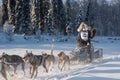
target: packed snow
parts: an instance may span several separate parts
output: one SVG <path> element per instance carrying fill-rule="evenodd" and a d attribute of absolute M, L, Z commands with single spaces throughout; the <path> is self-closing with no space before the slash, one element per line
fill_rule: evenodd
<path fill-rule="evenodd" d="M 19 55 L 23 57 L 26 51 L 26 50 L 31 51 L 35 54 L 41 54 L 41 52 L 45 52 L 49 54 L 50 54 L 52 46 L 52 40 L 55 39 L 54 46 L 54 50 L 53 54 L 55 55 L 56 59 L 56 60 L 53 71 L 49 71 L 47 74 L 41 65 L 39 68 L 38 76 L 32 79 L 30 79 L 29 68 L 28 64 L 25 65 L 26 75 L 23 75 L 23 73 L 20 68 L 19 66 L 17 69 L 17 74 L 13 75 L 15 76 L 11 76 L 13 73 L 13 68 L 11 68 L 9 73 L 8 74 L 8 80 L 47 80 L 120 80 L 120 37 L 100 37 L 96 36 L 92 41 L 92 44 L 93 42 L 95 48 L 102 48 L 103 50 L 103 59 L 100 61 L 90 63 L 86 64 L 81 64 L 79 63 L 74 65 L 70 65 L 70 70 L 62 71 L 59 70 L 57 66 L 57 55 L 60 51 L 64 51 L 68 56 L 70 52 L 76 48 L 77 44 L 76 40 L 76 36 L 68 36 L 70 37 L 64 36 L 57 36 L 57 38 L 53 36 L 46 35 L 42 35 L 40 40 L 36 40 L 35 36 L 14 35 L 12 41 L 8 41 L 4 35 L 4 33 L 0 33 L 0 54 L 1 56 L 2 52 L 5 52 L 10 55 L 15 54 Z M 0 80 L 4 80 L 1 75 L 0 76 Z"/>

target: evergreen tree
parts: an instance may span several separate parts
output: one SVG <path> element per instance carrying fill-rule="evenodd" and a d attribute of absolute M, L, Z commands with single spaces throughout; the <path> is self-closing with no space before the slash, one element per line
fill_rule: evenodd
<path fill-rule="evenodd" d="M 41 33 L 46 32 L 47 32 L 47 27 L 48 27 L 47 23 L 48 19 L 48 15 L 50 6 L 50 1 L 48 0 L 42 0 L 40 3 L 40 19 L 39 28 L 41 29 Z"/>
<path fill-rule="evenodd" d="M 58 11 L 57 16 L 58 21 L 57 28 L 60 33 L 61 34 L 65 34 L 66 30 L 66 22 L 65 9 L 64 9 L 62 0 L 58 0 L 58 9 L 57 7 Z"/>
<path fill-rule="evenodd" d="M 7 22 L 8 18 L 8 9 L 7 8 L 8 0 L 2 0 L 3 4 L 2 5 L 2 14 L 3 12 L 2 19 L 2 26 L 5 22 L 6 20 Z"/>
<path fill-rule="evenodd" d="M 23 9 L 22 11 L 23 7 L 23 3 L 22 0 L 16 0 L 16 4 L 15 11 L 16 15 L 15 13 L 15 25 L 14 32 L 17 33 L 22 33 L 22 29 L 23 15 Z"/>
<path fill-rule="evenodd" d="M 50 3 L 50 7 L 48 11 L 48 15 L 47 26 L 47 32 L 51 35 L 55 34 L 54 33 L 54 30 L 52 26 L 52 15 L 53 17 L 52 12 L 52 3 Z"/>
<path fill-rule="evenodd" d="M 86 23 L 90 22 L 88 20 L 88 19 L 91 7 L 91 0 L 88 0 L 87 10 L 85 20 Z"/>
<path fill-rule="evenodd" d="M 71 24 L 71 16 L 70 12 L 71 14 L 71 9 L 70 0 L 67 0 L 65 6 L 66 4 L 66 14 L 67 26 L 70 22 Z"/>
<path fill-rule="evenodd" d="M 39 8 L 41 6 L 38 6 L 37 2 L 38 4 L 37 0 L 32 0 L 32 6 L 31 19 L 32 22 L 33 32 L 35 35 L 36 30 L 39 29 Z"/>
<path fill-rule="evenodd" d="M 65 33 L 65 28 L 66 30 L 65 26 L 66 22 L 65 17 L 65 11 L 63 5 L 62 0 L 52 0 L 52 26 L 55 30 L 57 35 L 58 34 L 61 34 L 61 31 L 63 33 L 62 31 L 64 30 Z"/>
<path fill-rule="evenodd" d="M 37 0 L 36 7 L 37 11 L 36 9 L 36 14 L 38 18 L 38 27 L 40 30 L 40 21 L 41 17 L 40 19 L 41 12 L 40 14 L 41 10 L 41 1 L 43 0 Z"/>
<path fill-rule="evenodd" d="M 94 25 L 94 19 L 96 12 L 97 9 L 95 8 L 98 6 L 95 5 L 96 1 L 97 0 L 88 0 L 87 11 L 85 21 L 89 26 L 93 27 Z"/>
<path fill-rule="evenodd" d="M 29 3 L 30 5 L 30 0 L 23 0 L 23 7 L 22 11 L 23 9 L 22 13 L 23 11 L 22 15 L 23 13 L 22 18 L 23 16 L 22 25 L 22 33 L 29 34 L 31 34 L 32 29 L 31 25 L 30 12 L 30 7 Z"/>
<path fill-rule="evenodd" d="M 44 20 L 44 31 L 47 32 L 48 25 L 48 21 L 49 15 L 50 4 L 49 0 L 44 0 L 43 4 L 43 8 Z"/>
<path fill-rule="evenodd" d="M 40 12 L 39 10 L 40 14 L 39 25 L 40 31 L 41 29 L 41 35 L 44 31 L 44 15 L 43 8 L 43 4 L 44 0 L 40 0 L 40 9 L 39 7 Z"/>
<path fill-rule="evenodd" d="M 77 29 L 81 23 L 82 22 L 84 22 L 86 18 L 87 9 L 88 1 L 89 0 L 82 0 L 80 1 L 79 2 L 79 8 L 78 15 L 76 17 L 76 22 L 74 23 L 76 23 L 74 31 L 75 29 L 76 31 L 77 32 Z M 77 33 L 76 33 L 76 34 L 77 34 Z"/>
<path fill-rule="evenodd" d="M 9 23 L 13 24 L 14 26 L 15 24 L 15 7 L 16 3 L 15 0 L 8 0 L 8 11 Z"/>
<path fill-rule="evenodd" d="M 57 1 L 59 0 L 52 0 L 52 25 L 53 29 L 56 29 L 57 27 L 58 21 L 57 17 L 58 9 L 58 5 Z"/>
<path fill-rule="evenodd" d="M 32 31 L 31 25 L 30 12 L 30 7 L 29 3 L 30 5 L 30 0 L 16 0 L 16 4 L 15 11 L 16 15 L 15 16 L 15 27 L 14 32 L 16 33 L 23 34 L 23 33 L 27 34 L 31 34 L 31 29 Z"/>

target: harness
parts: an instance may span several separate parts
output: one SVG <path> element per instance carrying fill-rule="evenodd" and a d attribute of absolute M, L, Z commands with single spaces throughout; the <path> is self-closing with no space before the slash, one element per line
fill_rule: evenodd
<path fill-rule="evenodd" d="M 3 62 L 4 64 L 9 65 L 17 65 L 21 63 L 22 62 L 13 62 L 15 63 L 9 62 Z"/>
<path fill-rule="evenodd" d="M 23 63 L 21 62 L 11 62 L 4 59 L 3 58 L 2 62 L 7 65 L 17 65 Z"/>

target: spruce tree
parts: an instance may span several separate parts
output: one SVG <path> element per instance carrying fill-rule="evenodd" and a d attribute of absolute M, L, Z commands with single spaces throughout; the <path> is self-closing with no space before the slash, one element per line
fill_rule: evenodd
<path fill-rule="evenodd" d="M 39 28 L 41 29 L 41 33 L 48 31 L 47 30 L 47 26 L 48 16 L 50 4 L 49 0 L 40 0 L 39 2 L 40 4 L 39 11 L 40 9 L 39 14 L 40 12 L 39 17 L 40 15 L 39 24 Z"/>
<path fill-rule="evenodd" d="M 44 30 L 44 19 L 43 6 L 44 0 L 40 0 L 40 9 L 39 7 L 40 11 L 38 12 L 40 12 L 39 16 L 40 14 L 40 21 L 39 19 L 40 23 L 39 21 L 39 27 L 41 31 L 41 34 L 43 34 Z"/>
<path fill-rule="evenodd" d="M 70 15 L 71 11 L 70 13 L 71 9 L 70 0 L 67 0 L 65 5 L 66 7 L 66 19 L 67 23 L 65 24 L 68 25 L 71 21 L 71 13 Z"/>
<path fill-rule="evenodd" d="M 2 5 L 2 14 L 3 12 L 2 19 L 2 26 L 5 22 L 6 20 L 7 22 L 8 18 L 8 9 L 7 8 L 8 0 L 2 0 L 3 4 Z"/>
<path fill-rule="evenodd" d="M 55 30 L 56 29 L 58 22 L 57 16 L 58 10 L 58 2 L 57 1 L 59 0 L 52 0 L 52 26 Z"/>
<path fill-rule="evenodd" d="M 74 30 L 78 30 L 77 29 L 81 23 L 82 22 L 87 22 L 87 17 L 89 13 L 87 15 L 87 12 L 89 12 L 88 9 L 88 0 L 81 0 L 79 3 L 79 12 L 76 19 L 76 27 L 75 25 L 76 29 Z"/>
<path fill-rule="evenodd" d="M 44 32 L 47 32 L 48 24 L 48 20 L 49 14 L 50 4 L 49 0 L 44 0 L 43 4 L 43 8 L 44 20 Z"/>
<path fill-rule="evenodd" d="M 53 34 L 54 34 L 54 30 L 52 26 L 52 10 L 50 9 L 48 14 L 48 18 L 47 25 L 48 23 L 47 28 L 47 30 L 50 35 Z"/>
<path fill-rule="evenodd" d="M 29 34 L 31 34 L 32 29 L 31 25 L 30 12 L 30 7 L 29 3 L 30 5 L 30 0 L 23 0 L 23 6 L 22 4 L 23 8 L 22 11 L 23 9 L 22 13 L 23 11 L 22 15 L 23 14 L 22 18 L 23 16 L 22 25 L 22 33 Z"/>
<path fill-rule="evenodd" d="M 36 31 L 39 27 L 39 7 L 36 2 L 38 0 L 32 0 L 32 7 L 31 18 L 33 30 L 34 35 Z"/>
<path fill-rule="evenodd" d="M 57 16 L 58 22 L 57 26 L 59 26 L 57 28 L 61 35 L 62 34 L 64 33 L 65 35 L 66 29 L 66 23 L 65 10 L 63 6 L 63 4 L 62 0 L 58 0 L 58 9 L 57 7 L 58 11 Z"/>
<path fill-rule="evenodd" d="M 57 35 L 58 34 L 63 34 L 63 30 L 65 33 L 65 28 L 66 30 L 65 26 L 66 22 L 65 17 L 65 9 L 64 9 L 62 0 L 52 0 L 52 26 L 55 30 Z"/>
<path fill-rule="evenodd" d="M 41 12 L 40 14 L 41 10 L 41 1 L 43 0 L 37 0 L 37 5 L 36 3 L 37 9 L 36 15 L 38 16 L 38 27 L 40 30 L 40 18 L 41 20 L 40 16 Z"/>
<path fill-rule="evenodd" d="M 88 25 L 93 26 L 93 24 L 91 24 L 91 19 L 92 15 L 91 17 L 92 9 L 92 0 L 88 0 L 87 10 L 86 15 L 85 21 Z"/>
<path fill-rule="evenodd" d="M 22 0 L 16 0 L 16 4 L 15 11 L 16 15 L 15 13 L 15 25 L 14 32 L 16 33 L 20 33 L 18 34 L 22 33 L 22 29 L 23 15 L 23 9 L 22 11 L 23 7 L 23 3 Z"/>
<path fill-rule="evenodd" d="M 13 24 L 14 26 L 15 24 L 15 7 L 16 3 L 15 0 L 8 0 L 8 11 L 9 23 Z"/>

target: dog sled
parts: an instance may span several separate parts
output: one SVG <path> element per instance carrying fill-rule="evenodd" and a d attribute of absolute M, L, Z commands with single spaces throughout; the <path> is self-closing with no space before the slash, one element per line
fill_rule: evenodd
<path fill-rule="evenodd" d="M 101 48 L 94 48 L 93 44 L 83 47 L 78 47 L 74 50 L 70 52 L 70 58 L 71 62 L 77 63 L 81 62 L 85 64 L 86 63 L 88 63 L 96 61 L 101 61 L 103 57 L 103 49 Z"/>

